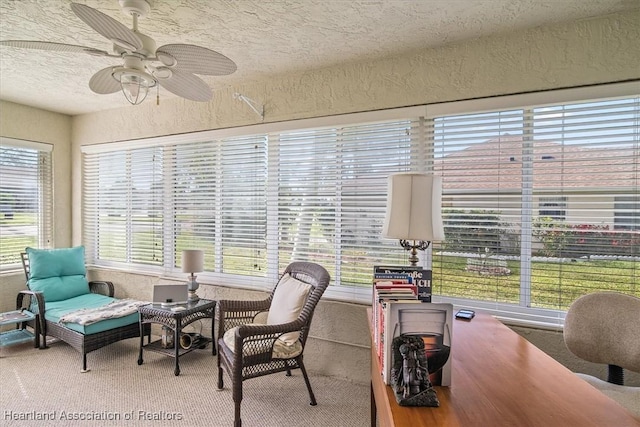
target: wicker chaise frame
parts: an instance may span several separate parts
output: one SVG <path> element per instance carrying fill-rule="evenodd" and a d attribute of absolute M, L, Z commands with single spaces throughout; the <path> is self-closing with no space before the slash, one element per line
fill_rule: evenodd
<path fill-rule="evenodd" d="M 271 292 L 267 299 L 259 301 L 218 300 L 218 388 L 223 389 L 223 370 L 227 372 L 232 382 L 232 392 L 235 408 L 235 418 L 234 425 L 238 427 L 242 425 L 240 410 L 242 398 L 242 384 L 243 380 L 285 371 L 289 377 L 292 369 L 300 369 L 309 393 L 311 406 L 315 406 L 316 402 L 303 361 L 304 348 L 315 308 L 330 281 L 330 276 L 325 268 L 317 264 L 309 262 L 293 262 L 285 269 L 284 273 L 311 285 L 312 289 L 298 317 L 295 321 L 284 324 L 270 325 L 250 325 L 258 314 L 269 310 L 276 287 Z M 300 331 L 299 340 L 302 345 L 302 351 L 298 356 L 287 359 L 272 359 L 272 352 L 275 340 L 284 333 Z M 234 352 L 227 346 L 223 339 L 225 332 L 239 325 L 235 335 Z"/>
<path fill-rule="evenodd" d="M 46 320 L 44 315 L 46 310 L 45 301 L 42 293 L 29 290 L 25 290 L 20 293 L 35 299 L 38 309 L 36 321 L 40 322 L 39 328 L 41 339 L 37 338 L 41 350 L 47 348 L 46 337 L 50 336 L 62 340 L 81 353 L 82 357 L 82 371 L 87 372 L 87 354 L 91 352 L 121 340 L 140 336 L 140 327 L 138 322 L 128 325 L 92 334 L 86 335 L 70 329 L 59 323 Z M 114 286 L 112 282 L 104 281 L 89 281 L 90 292 L 104 294 L 110 297 L 114 297 Z M 27 253 L 20 253 L 28 287 L 30 269 L 29 261 Z M 146 324 L 144 330 L 146 336 L 150 337 L 151 330 L 150 325 Z M 29 307 L 33 302 L 28 299 L 23 303 L 23 307 Z M 34 324 L 30 326 L 35 328 Z"/>

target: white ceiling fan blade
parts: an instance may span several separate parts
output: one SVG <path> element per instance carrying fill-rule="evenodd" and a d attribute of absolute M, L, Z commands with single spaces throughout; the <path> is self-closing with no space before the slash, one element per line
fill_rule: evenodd
<path fill-rule="evenodd" d="M 237 67 L 235 63 L 227 57 L 210 49 L 194 45 L 186 44 L 170 44 L 159 47 L 156 51 L 157 58 L 167 66 L 185 72 L 193 73 L 197 74 L 217 76 L 230 74 L 236 71 Z"/>
<path fill-rule="evenodd" d="M 71 3 L 71 7 L 74 13 L 83 21 L 97 32 L 111 41 L 115 44 L 131 51 L 135 51 L 142 48 L 143 44 L 140 38 L 131 30 L 119 22 L 105 14 L 97 10 L 85 5 L 76 3 Z"/>
<path fill-rule="evenodd" d="M 121 86 L 119 82 L 114 79 L 112 75 L 114 67 L 108 67 L 99 71 L 92 76 L 89 82 L 89 86 L 92 91 L 99 94 L 107 94 L 114 93 L 120 90 Z"/>
<path fill-rule="evenodd" d="M 193 74 L 180 71 L 176 69 L 171 69 L 171 77 L 166 79 L 158 78 L 158 81 L 161 86 L 174 94 L 187 99 L 200 102 L 206 102 L 211 100 L 213 94 L 209 86 L 200 78 Z M 160 66 L 158 70 L 163 70 Z"/>
<path fill-rule="evenodd" d="M 7 40 L 3 41 L 0 41 L 0 45 L 3 45 L 17 48 L 34 49 L 53 51 L 79 53 L 87 53 L 96 56 L 111 56 L 105 51 L 83 46 L 49 42 L 40 41 L 18 40 Z"/>

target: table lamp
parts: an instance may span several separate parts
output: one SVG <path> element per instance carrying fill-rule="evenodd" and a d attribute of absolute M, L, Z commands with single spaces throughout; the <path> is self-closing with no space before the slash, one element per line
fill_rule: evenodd
<path fill-rule="evenodd" d="M 411 266 L 417 266 L 418 261 L 417 250 L 426 250 L 432 241 L 441 241 L 445 239 L 442 217 L 442 178 L 433 174 L 417 173 L 399 173 L 388 176 L 388 185 L 386 214 L 383 229 L 383 237 L 399 239 L 402 247 L 411 252 L 409 259 Z"/>
<path fill-rule="evenodd" d="M 196 290 L 200 287 L 197 282 L 195 273 L 202 272 L 204 265 L 204 254 L 203 250 L 194 249 L 182 250 L 182 272 L 190 274 L 188 282 L 188 291 L 189 295 L 188 298 L 189 302 L 194 302 L 199 300 Z"/>

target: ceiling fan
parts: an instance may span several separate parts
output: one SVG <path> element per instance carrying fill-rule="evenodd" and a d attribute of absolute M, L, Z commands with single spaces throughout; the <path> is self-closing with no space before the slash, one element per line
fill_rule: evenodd
<path fill-rule="evenodd" d="M 232 60 L 219 53 L 204 47 L 187 44 L 168 44 L 157 48 L 154 40 L 138 31 L 138 19 L 146 17 L 151 9 L 147 0 L 119 0 L 121 10 L 133 17 L 133 30 L 127 27 L 104 13 L 83 4 L 71 3 L 71 9 L 78 17 L 93 29 L 113 43 L 113 53 L 89 47 L 43 41 L 11 40 L 0 41 L 0 45 L 19 48 L 78 53 L 84 53 L 95 56 L 119 58 L 123 61 L 121 65 L 104 68 L 93 75 L 89 82 L 90 89 L 97 94 L 110 94 L 121 90 L 130 103 L 136 105 L 144 101 L 149 89 L 159 85 L 173 94 L 193 101 L 206 102 L 212 98 L 212 90 L 197 74 L 216 76 L 227 75 L 236 71 L 237 67 Z"/>

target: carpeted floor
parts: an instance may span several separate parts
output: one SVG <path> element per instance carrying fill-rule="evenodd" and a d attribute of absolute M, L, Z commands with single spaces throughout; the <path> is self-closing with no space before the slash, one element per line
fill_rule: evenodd
<path fill-rule="evenodd" d="M 53 343 L 48 350 L 38 350 L 27 344 L 0 348 L 0 426 L 14 426 L 229 426 L 233 426 L 233 405 L 229 378 L 225 375 L 225 390 L 217 391 L 217 370 L 215 356 L 211 356 L 211 348 L 195 351 L 180 359 L 181 374 L 177 378 L 173 373 L 174 359 L 157 353 L 144 352 L 144 365 L 137 366 L 139 339 L 129 339 L 88 354 L 89 373 L 81 373 L 81 355 L 63 342 Z M 357 427 L 370 425 L 369 386 L 311 374 L 310 379 L 319 405 L 310 407 L 307 391 L 300 370 L 295 370 L 290 378 L 281 373 L 245 381 L 243 390 L 242 415 L 243 425 L 264 427 L 315 426 Z"/>

